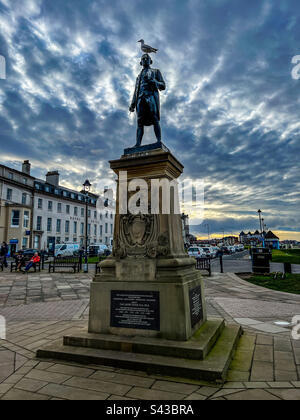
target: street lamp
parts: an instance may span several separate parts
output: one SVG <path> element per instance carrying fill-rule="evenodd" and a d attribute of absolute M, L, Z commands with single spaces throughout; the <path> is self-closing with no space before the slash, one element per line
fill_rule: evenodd
<path fill-rule="evenodd" d="M 262 224 L 261 215 L 262 211 L 260 209 L 258 210 L 260 225 L 260 231 L 262 235 Z"/>
<path fill-rule="evenodd" d="M 87 273 L 88 271 L 88 211 L 89 197 L 89 193 L 91 186 L 89 180 L 86 180 L 84 184 L 83 185 L 85 193 L 86 208 L 85 217 L 85 257 L 84 272 Z"/>

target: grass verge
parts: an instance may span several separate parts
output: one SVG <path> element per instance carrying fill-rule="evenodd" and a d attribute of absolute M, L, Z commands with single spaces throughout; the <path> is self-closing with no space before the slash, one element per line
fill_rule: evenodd
<path fill-rule="evenodd" d="M 281 273 L 276 279 L 274 273 L 273 273 L 269 275 L 240 275 L 241 278 L 253 284 L 274 290 L 284 292 L 296 294 L 300 294 L 300 274 L 287 274 L 283 280 L 281 277 Z"/>

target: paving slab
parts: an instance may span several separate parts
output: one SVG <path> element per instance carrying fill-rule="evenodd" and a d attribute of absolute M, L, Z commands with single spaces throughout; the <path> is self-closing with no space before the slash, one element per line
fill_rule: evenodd
<path fill-rule="evenodd" d="M 239 392 L 234 394 L 228 395 L 225 398 L 228 400 L 236 400 L 247 401 L 270 400 L 279 400 L 282 398 L 279 398 L 264 390 L 260 389 L 258 390 L 250 390 Z"/>

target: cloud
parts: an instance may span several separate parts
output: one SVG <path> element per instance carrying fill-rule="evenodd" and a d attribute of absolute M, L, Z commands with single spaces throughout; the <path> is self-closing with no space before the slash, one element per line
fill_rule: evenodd
<path fill-rule="evenodd" d="M 62 2 L 58 0 L 0 0 L 0 52 L 7 60 L 7 80 L 0 80 L 0 127 L 1 163 L 14 165 L 26 158 L 34 162 L 33 173 L 41 178 L 48 169 L 59 169 L 67 186 L 79 187 L 87 174 L 97 183 L 114 179 L 107 160 L 119 158 L 124 148 L 135 143 L 135 120 L 129 115 L 128 108 L 138 72 L 140 52 L 137 42 L 141 37 L 159 49 L 153 65 L 160 68 L 167 83 L 167 90 L 161 94 L 163 140 L 185 165 L 185 177 L 205 180 L 205 215 L 213 230 L 225 228 L 229 231 L 255 229 L 257 222 L 253 214 L 259 208 L 263 209 L 267 225 L 274 230 L 300 231 L 299 132 L 299 82 L 291 78 L 292 67 L 291 58 L 299 53 L 299 7 L 295 0 L 274 3 L 269 0 L 254 0 L 249 4 L 237 1 L 212 0 L 208 1 L 186 0 L 115 1 L 111 4 L 103 0 L 75 0 Z M 154 138 L 152 129 L 146 129 L 145 142 L 151 142 Z"/>

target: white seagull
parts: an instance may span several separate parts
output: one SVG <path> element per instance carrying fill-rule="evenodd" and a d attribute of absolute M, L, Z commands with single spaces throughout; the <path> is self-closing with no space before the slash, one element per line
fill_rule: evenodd
<path fill-rule="evenodd" d="M 140 39 L 142 40 L 137 41 L 141 43 L 141 50 L 145 53 L 155 53 L 159 50 L 157 49 L 156 49 L 150 46 L 145 44 L 143 39 Z"/>

